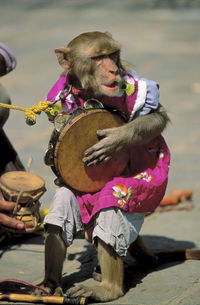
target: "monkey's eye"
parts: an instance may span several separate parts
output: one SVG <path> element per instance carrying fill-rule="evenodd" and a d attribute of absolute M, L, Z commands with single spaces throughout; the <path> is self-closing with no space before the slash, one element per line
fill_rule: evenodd
<path fill-rule="evenodd" d="M 119 55 L 120 55 L 119 51 L 115 51 L 117 52 L 114 52 L 110 54 L 109 55 L 109 56 L 112 60 L 117 61 L 119 59 Z"/>
<path fill-rule="evenodd" d="M 118 49 L 117 51 L 114 52 L 109 54 L 104 54 L 96 56 L 91 57 L 92 60 L 96 61 L 100 61 L 106 58 L 110 58 L 112 60 L 116 62 L 119 60 L 120 53 Z"/>
<path fill-rule="evenodd" d="M 92 60 L 99 61 L 104 59 L 108 57 L 108 55 L 98 55 L 100 56 L 95 56 L 91 57 Z"/>

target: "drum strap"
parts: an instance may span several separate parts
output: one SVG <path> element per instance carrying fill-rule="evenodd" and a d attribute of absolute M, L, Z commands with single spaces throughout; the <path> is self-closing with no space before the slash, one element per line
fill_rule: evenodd
<path fill-rule="evenodd" d="M 60 94 L 58 99 L 54 102 L 52 103 L 54 103 L 59 100 L 62 100 L 60 101 L 64 102 L 66 98 L 69 94 L 71 94 L 82 97 L 86 97 L 91 96 L 92 92 L 90 89 L 79 89 L 73 86 L 72 85 L 70 82 L 70 74 L 71 73 L 67 72 L 66 77 L 66 83 L 63 89 Z"/>

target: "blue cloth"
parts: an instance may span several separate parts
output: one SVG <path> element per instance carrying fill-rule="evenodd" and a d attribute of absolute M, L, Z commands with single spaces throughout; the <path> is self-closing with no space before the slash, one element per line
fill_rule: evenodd
<path fill-rule="evenodd" d="M 4 58 L 6 66 L 6 74 L 13 70 L 14 68 L 15 70 L 16 64 L 16 58 L 12 51 L 4 44 L 1 41 L 0 44 L 0 53 Z"/>
<path fill-rule="evenodd" d="M 140 115 L 145 115 L 149 113 L 153 110 L 155 110 L 158 108 L 159 104 L 159 85 L 157 82 L 143 78 L 140 79 L 145 81 L 147 85 L 147 89 L 146 100 L 144 105 L 140 110 L 139 109 L 135 115 L 135 117 L 142 116 Z M 139 79 L 138 75 L 137 75 L 136 71 L 132 70 L 130 74 Z"/>

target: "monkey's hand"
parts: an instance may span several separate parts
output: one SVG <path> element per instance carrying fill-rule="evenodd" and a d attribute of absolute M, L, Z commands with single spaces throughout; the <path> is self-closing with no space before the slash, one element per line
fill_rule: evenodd
<path fill-rule="evenodd" d="M 85 152 L 85 156 L 82 161 L 88 166 L 97 164 L 104 161 L 111 159 L 112 155 L 117 152 L 126 152 L 131 146 L 135 146 L 144 144 L 148 142 L 160 134 L 161 134 L 164 129 L 169 121 L 169 119 L 166 113 L 164 108 L 160 105 L 156 111 L 146 115 L 138 117 L 132 121 L 119 127 L 106 129 L 97 131 L 97 134 L 101 140 L 96 144 L 90 148 Z"/>
<path fill-rule="evenodd" d="M 130 143 L 130 135 L 127 129 L 126 125 L 121 126 L 119 127 L 100 130 L 97 131 L 97 134 L 100 140 L 99 142 L 91 147 L 85 151 L 85 155 L 83 159 L 83 161 L 87 166 L 94 165 L 95 165 L 103 161 L 107 161 L 112 158 L 112 155 L 120 151 L 126 151 L 127 147 L 128 147 L 128 143 Z"/>

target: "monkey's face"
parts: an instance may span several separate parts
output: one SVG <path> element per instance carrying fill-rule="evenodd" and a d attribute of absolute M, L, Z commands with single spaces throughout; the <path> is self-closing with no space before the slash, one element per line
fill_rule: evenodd
<path fill-rule="evenodd" d="M 96 83 L 96 89 L 97 87 L 96 93 L 99 93 L 100 95 L 115 96 L 118 94 L 119 90 L 120 73 L 119 68 L 119 52 L 114 52 L 114 53 L 92 57 L 92 60 L 95 67 L 94 72 L 95 70 L 94 76 Z"/>
<path fill-rule="evenodd" d="M 75 61 L 71 70 L 74 74 L 79 82 L 82 88 L 87 90 L 88 88 L 92 92 L 94 96 L 98 97 L 103 95 L 112 96 L 116 96 L 119 92 L 120 70 L 120 62 L 119 51 L 111 53 L 92 56 L 81 56 L 77 57 Z"/>

